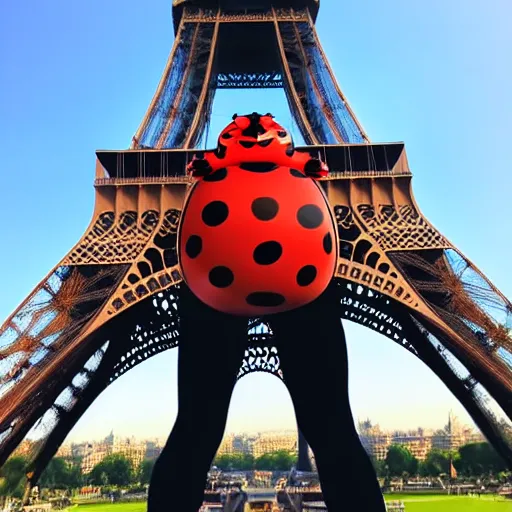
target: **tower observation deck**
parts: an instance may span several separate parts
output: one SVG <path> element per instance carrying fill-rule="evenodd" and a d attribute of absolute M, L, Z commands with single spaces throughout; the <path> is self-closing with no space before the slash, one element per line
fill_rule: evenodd
<path fill-rule="evenodd" d="M 319 8 L 319 0 L 173 0 L 173 15 L 175 27 L 179 26 L 182 14 L 184 8 L 220 9 L 224 12 L 243 13 L 252 13 L 265 12 L 269 11 L 273 8 L 289 8 L 297 10 L 308 9 L 313 20 L 316 20 Z"/>

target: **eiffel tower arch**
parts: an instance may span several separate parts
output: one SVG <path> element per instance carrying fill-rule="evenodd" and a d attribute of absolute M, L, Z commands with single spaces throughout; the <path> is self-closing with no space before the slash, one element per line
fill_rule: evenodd
<path fill-rule="evenodd" d="M 403 143 L 372 144 L 339 88 L 314 28 L 319 6 L 317 0 L 293 0 L 238 2 L 206 0 L 175 0 L 173 9 L 176 38 L 158 88 L 128 150 L 97 152 L 95 179 L 96 200 L 92 221 L 81 239 L 10 316 L 0 328 L 0 465 L 5 461 L 36 422 L 41 421 L 47 432 L 34 449 L 28 475 L 29 485 L 33 484 L 81 415 L 110 384 L 138 364 L 179 344 L 179 289 L 182 278 L 176 252 L 177 228 L 190 182 L 184 171 L 209 120 L 215 90 L 225 88 L 284 88 L 287 100 L 307 145 L 297 151 L 322 151 L 332 172 L 321 183 L 336 217 L 339 240 L 339 259 L 335 274 L 340 318 L 364 325 L 397 343 L 423 361 L 451 390 L 498 452 L 512 464 L 512 449 L 482 394 L 483 389 L 511 416 L 510 394 L 512 390 L 511 353 L 512 304 L 449 240 L 423 216 L 412 194 L 412 177 Z M 238 376 L 263 370 L 283 379 L 270 318 L 248 321 L 248 347 Z M 231 44 L 242 33 L 246 45 Z"/>

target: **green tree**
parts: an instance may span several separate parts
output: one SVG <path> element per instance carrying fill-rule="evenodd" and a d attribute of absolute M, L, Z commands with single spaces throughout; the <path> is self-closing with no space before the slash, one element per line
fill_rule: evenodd
<path fill-rule="evenodd" d="M 80 466 L 74 465 L 70 463 L 63 458 L 55 457 L 48 464 L 41 476 L 38 483 L 42 488 L 57 489 L 67 489 L 79 487 L 81 486 L 83 480 Z"/>
<path fill-rule="evenodd" d="M 224 471 L 250 470 L 254 469 L 254 457 L 249 454 L 224 454 L 215 458 L 213 465 Z"/>
<path fill-rule="evenodd" d="M 430 476 L 435 477 L 441 474 L 450 474 L 450 452 L 437 449 L 432 449 L 428 454 L 425 460 L 421 466 L 422 472 L 421 470 L 422 476 Z"/>
<path fill-rule="evenodd" d="M 293 454 L 286 450 L 280 450 L 275 452 L 264 454 L 257 458 L 254 465 L 255 469 L 273 471 L 284 471 L 288 470 L 297 463 L 297 455 Z"/>
<path fill-rule="evenodd" d="M 91 470 L 90 477 L 91 483 L 97 485 L 108 485 L 125 486 L 130 484 L 134 478 L 134 473 L 131 461 L 121 454 L 113 454 L 106 457 Z"/>
<path fill-rule="evenodd" d="M 237 456 L 237 469 L 241 470 L 246 471 L 252 470 L 254 467 L 254 457 L 250 454 L 241 454 Z"/>
<path fill-rule="evenodd" d="M 13 456 L 6 461 L 4 465 L 0 469 L 0 496 L 5 497 L 9 496 L 19 498 L 23 496 L 27 465 L 28 461 L 25 457 L 19 456 Z"/>
<path fill-rule="evenodd" d="M 222 470 L 225 471 L 230 467 L 231 461 L 231 456 L 227 454 L 223 454 L 216 457 L 213 462 L 212 465 L 217 467 Z"/>
<path fill-rule="evenodd" d="M 139 483 L 144 485 L 149 484 L 154 466 L 156 461 L 155 459 L 144 459 L 138 469 L 138 477 Z"/>
<path fill-rule="evenodd" d="M 418 468 L 418 461 L 406 447 L 399 445 L 391 445 L 388 450 L 385 461 L 385 464 L 388 468 L 390 476 L 401 476 L 405 473 L 413 475 L 417 474 Z"/>
<path fill-rule="evenodd" d="M 265 470 L 270 471 L 275 470 L 273 456 L 272 458 L 272 454 L 268 453 L 262 455 L 255 460 L 255 469 L 260 470 Z"/>
<path fill-rule="evenodd" d="M 459 448 L 459 458 L 454 463 L 456 469 L 461 473 L 468 476 L 480 476 L 491 473 L 495 474 L 507 470 L 506 462 L 501 458 L 490 444 L 486 442 L 474 443 L 465 445 Z"/>

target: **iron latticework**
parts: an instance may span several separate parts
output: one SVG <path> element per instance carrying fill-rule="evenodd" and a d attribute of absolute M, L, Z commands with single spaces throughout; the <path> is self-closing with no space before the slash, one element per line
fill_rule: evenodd
<path fill-rule="evenodd" d="M 340 90 L 318 40 L 312 16 L 316 12 L 317 2 L 259 2 L 260 8 L 235 10 L 224 6 L 222 2 L 179 2 L 175 3 L 176 39 L 160 83 L 149 108 L 133 140 L 133 148 L 192 148 L 200 139 L 209 117 L 216 88 L 265 88 L 284 87 L 289 104 L 306 142 L 314 144 L 364 143 L 367 138 Z M 242 45 L 233 42 L 243 41 Z"/>
<path fill-rule="evenodd" d="M 291 109 L 309 146 L 296 150 L 321 152 L 332 172 L 320 182 L 336 217 L 339 241 L 339 258 L 335 275 L 339 293 L 337 306 L 340 318 L 362 324 L 396 342 L 431 367 L 466 408 L 484 434 L 506 460 L 512 463 L 512 448 L 488 402 L 489 395 L 511 416 L 512 368 L 512 304 L 422 215 L 412 195 L 410 172 L 403 144 L 371 144 L 341 93 L 319 43 L 314 26 L 317 3 L 313 0 L 243 11 L 226 8 L 222 2 L 212 2 L 206 9 L 187 1 L 175 1 L 176 40 L 155 97 L 137 133 L 132 150 L 97 152 L 96 203 L 91 224 L 79 242 L 0 328 L 0 465 L 36 425 L 41 439 L 34 445 L 29 472 L 29 485 L 33 484 L 66 436 L 94 400 L 113 382 L 138 364 L 179 344 L 181 274 L 176 249 L 177 231 L 190 182 L 184 171 L 207 121 L 215 88 L 285 87 Z M 238 377 L 261 370 L 283 379 L 271 317 L 248 321 L 248 346 Z M 230 42 L 239 30 L 265 36 L 247 40 L 263 41 L 270 46 L 235 48 Z"/>

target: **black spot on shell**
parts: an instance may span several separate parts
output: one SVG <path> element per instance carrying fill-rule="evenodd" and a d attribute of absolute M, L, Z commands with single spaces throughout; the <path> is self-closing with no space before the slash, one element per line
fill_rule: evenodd
<path fill-rule="evenodd" d="M 300 269 L 297 275 L 297 284 L 302 287 L 310 285 L 315 279 L 317 275 L 317 270 L 315 266 L 311 265 L 307 265 Z"/>
<path fill-rule="evenodd" d="M 213 227 L 217 226 L 223 223 L 227 219 L 229 212 L 228 207 L 225 202 L 219 201 L 212 201 L 203 208 L 202 215 L 202 219 L 204 223 L 208 226 Z"/>
<path fill-rule="evenodd" d="M 201 253 L 202 249 L 202 238 L 197 235 L 191 235 L 188 239 L 186 243 L 185 250 L 187 255 L 192 259 L 196 258 Z"/>
<path fill-rule="evenodd" d="M 261 147 L 267 147 L 272 143 L 274 139 L 270 138 L 272 139 L 268 139 L 258 142 L 258 145 Z"/>
<path fill-rule="evenodd" d="M 255 262 L 260 265 L 270 265 L 278 261 L 281 256 L 283 251 L 282 247 L 280 243 L 275 241 L 268 241 L 260 244 L 256 247 L 253 253 L 253 257 Z"/>
<path fill-rule="evenodd" d="M 211 284 L 215 287 L 220 288 L 224 288 L 229 287 L 233 283 L 234 279 L 234 275 L 232 271 L 228 268 L 224 266 L 217 266 L 212 269 L 209 273 L 209 280 Z"/>
<path fill-rule="evenodd" d="M 224 180 L 227 176 L 227 169 L 225 168 L 221 168 L 211 173 L 204 177 L 203 181 L 210 182 L 216 182 Z"/>
<path fill-rule="evenodd" d="M 287 132 L 285 131 L 278 131 L 278 136 L 281 138 L 283 138 L 287 136 Z"/>
<path fill-rule="evenodd" d="M 273 171 L 279 166 L 271 162 L 243 162 L 239 167 L 244 170 L 251 172 L 260 173 L 265 173 Z"/>
<path fill-rule="evenodd" d="M 322 224 L 323 220 L 323 214 L 320 208 L 316 205 L 312 204 L 302 206 L 297 213 L 297 219 L 301 226 L 308 229 L 314 229 L 318 227 Z"/>
<path fill-rule="evenodd" d="M 333 246 L 333 242 L 332 237 L 330 233 L 328 233 L 324 236 L 323 241 L 323 247 L 326 254 L 330 254 L 332 252 Z"/>
<path fill-rule="evenodd" d="M 295 150 L 292 144 L 290 144 L 287 148 L 285 153 L 286 153 L 287 156 L 292 157 L 294 155 L 295 151 Z"/>
<path fill-rule="evenodd" d="M 274 307 L 279 306 L 285 303 L 285 297 L 280 294 L 272 292 L 253 292 L 246 297 L 246 302 L 250 305 L 260 307 Z"/>
<path fill-rule="evenodd" d="M 227 150 L 227 147 L 222 144 L 219 142 L 217 147 L 215 151 L 215 155 L 220 159 L 221 159 L 225 158 Z"/>
<path fill-rule="evenodd" d="M 306 174 L 314 174 L 319 173 L 322 169 L 322 164 L 320 160 L 316 158 L 311 158 L 305 165 L 305 170 Z"/>
<path fill-rule="evenodd" d="M 279 205 L 275 199 L 268 197 L 261 197 L 256 199 L 252 203 L 251 208 L 252 212 L 256 218 L 263 221 L 267 221 L 271 220 L 276 217 L 279 209 Z"/>
<path fill-rule="evenodd" d="M 307 178 L 307 176 L 303 173 L 296 169 L 290 169 L 290 174 L 295 177 L 300 178 Z"/>
<path fill-rule="evenodd" d="M 197 158 L 192 161 L 192 174 L 197 177 L 203 177 L 208 176 L 212 172 L 212 168 L 208 161 L 204 159 Z"/>
<path fill-rule="evenodd" d="M 244 141 L 239 141 L 240 145 L 243 147 L 248 149 L 254 147 L 256 144 L 256 142 Z"/>
<path fill-rule="evenodd" d="M 222 136 L 221 137 L 226 140 L 231 139 L 233 136 L 231 134 L 226 132 L 227 133 L 222 134 Z"/>

